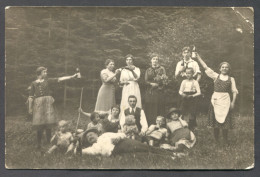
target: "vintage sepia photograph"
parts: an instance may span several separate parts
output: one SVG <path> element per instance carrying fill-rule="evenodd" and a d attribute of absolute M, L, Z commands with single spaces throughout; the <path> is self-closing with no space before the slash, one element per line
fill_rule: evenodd
<path fill-rule="evenodd" d="M 5 8 L 5 165 L 6 169 L 155 169 L 168 170 L 213 169 L 244 170 L 254 168 L 255 161 L 254 156 L 254 9 L 250 7 L 148 7 L 104 7 L 100 6 L 84 7 L 47 7 L 10 6 Z"/>

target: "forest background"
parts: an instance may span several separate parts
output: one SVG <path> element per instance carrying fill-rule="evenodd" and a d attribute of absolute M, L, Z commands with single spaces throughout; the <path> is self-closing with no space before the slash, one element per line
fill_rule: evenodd
<path fill-rule="evenodd" d="M 52 89 L 56 107 L 61 108 L 60 110 L 75 110 L 79 107 L 80 88 L 84 86 L 83 103 L 83 109 L 89 105 L 93 111 L 98 90 L 101 85 L 100 72 L 104 67 L 105 60 L 110 58 L 115 60 L 116 68 L 125 66 L 125 56 L 130 53 L 134 55 L 134 64 L 141 69 L 141 78 L 139 82 L 142 96 L 145 90 L 144 77 L 145 70 L 149 67 L 150 55 L 154 53 L 159 54 L 161 63 L 166 69 L 167 74 L 171 81 L 165 90 L 165 99 L 168 108 L 176 104 L 179 86 L 174 78 L 176 64 L 181 58 L 181 51 L 184 46 L 196 46 L 197 51 L 210 67 L 216 71 L 220 62 L 225 61 L 230 62 L 232 69 L 231 75 L 235 78 L 239 93 L 236 108 L 237 113 L 253 115 L 254 96 L 254 33 L 252 24 L 254 20 L 252 8 L 184 8 L 162 7 L 11 7 L 6 10 L 5 42 L 6 60 L 6 87 L 5 91 L 6 101 L 6 115 L 13 115 L 27 112 L 25 102 L 28 96 L 27 88 L 36 77 L 35 71 L 38 66 L 47 66 L 49 78 L 75 74 L 75 68 L 80 67 L 82 79 L 69 81 L 58 85 Z M 213 81 L 207 77 L 201 67 L 203 76 L 200 84 L 203 94 L 199 104 L 201 112 L 207 112 L 209 101 L 213 91 Z M 117 86 L 116 91 L 117 104 L 121 102 L 121 88 Z"/>

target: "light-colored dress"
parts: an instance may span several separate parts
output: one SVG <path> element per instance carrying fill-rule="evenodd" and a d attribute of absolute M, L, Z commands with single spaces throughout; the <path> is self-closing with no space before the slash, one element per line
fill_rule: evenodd
<path fill-rule="evenodd" d="M 209 126 L 215 127 L 228 128 L 232 128 L 233 126 L 232 119 L 230 113 L 230 106 L 231 102 L 230 93 L 238 93 L 235 82 L 234 78 L 227 75 L 222 75 L 215 72 L 212 69 L 208 68 L 205 71 L 208 77 L 212 78 L 214 81 L 214 92 L 211 99 L 211 104 L 209 112 Z"/>
<path fill-rule="evenodd" d="M 142 104 L 141 99 L 140 89 L 138 84 L 137 81 L 140 77 L 140 69 L 137 67 L 134 68 L 136 69 L 132 70 L 136 73 L 137 77 L 136 79 L 131 71 L 127 69 L 124 69 L 121 71 L 120 82 L 126 82 L 126 80 L 129 84 L 128 85 L 124 84 L 122 92 L 122 95 L 120 109 L 123 110 L 127 109 L 129 106 L 128 101 L 128 97 L 131 95 L 133 95 L 137 97 L 137 107 L 142 108 Z"/>
<path fill-rule="evenodd" d="M 98 94 L 95 108 L 95 112 L 102 113 L 107 113 L 110 111 L 111 107 L 115 105 L 116 101 L 115 100 L 115 87 L 116 77 L 109 81 L 107 81 L 108 77 L 109 77 L 115 74 L 111 71 L 107 69 L 103 69 L 100 74 L 102 82 L 102 85 L 99 90 Z"/>

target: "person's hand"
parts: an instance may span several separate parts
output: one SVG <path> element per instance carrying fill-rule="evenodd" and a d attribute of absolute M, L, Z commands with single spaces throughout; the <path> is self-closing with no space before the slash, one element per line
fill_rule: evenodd
<path fill-rule="evenodd" d="M 78 74 L 79 73 L 75 73 L 75 74 L 70 77 L 72 78 L 77 78 Z"/>
<path fill-rule="evenodd" d="M 230 109 L 233 110 L 235 106 L 234 102 L 231 102 Z"/>
<path fill-rule="evenodd" d="M 127 82 L 124 82 L 125 85 L 129 85 L 130 83 L 126 81 Z"/>
<path fill-rule="evenodd" d="M 31 116 L 33 114 L 33 110 L 30 108 L 29 108 L 28 112 Z"/>
<path fill-rule="evenodd" d="M 184 98 L 187 98 L 188 95 L 184 94 L 180 95 Z"/>
<path fill-rule="evenodd" d="M 115 72 L 115 74 L 118 74 L 122 71 L 120 69 L 116 69 Z"/>
<path fill-rule="evenodd" d="M 154 88 L 160 86 L 156 83 L 151 83 L 150 85 Z"/>
<path fill-rule="evenodd" d="M 141 136 L 145 136 L 145 133 L 146 132 L 142 131 L 138 134 Z"/>
<path fill-rule="evenodd" d="M 83 112 L 82 108 L 78 108 L 78 112 L 81 113 Z"/>

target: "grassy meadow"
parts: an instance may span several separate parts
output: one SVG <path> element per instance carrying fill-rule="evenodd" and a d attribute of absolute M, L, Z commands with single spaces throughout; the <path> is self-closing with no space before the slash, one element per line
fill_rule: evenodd
<path fill-rule="evenodd" d="M 195 132 L 197 139 L 197 143 L 190 152 L 188 156 L 178 159 L 173 160 L 171 157 L 145 153 L 132 153 L 108 157 L 95 156 L 71 157 L 66 157 L 60 154 L 55 154 L 48 157 L 43 157 L 41 152 L 36 149 L 36 132 L 32 130 L 32 125 L 30 121 L 26 121 L 25 116 L 7 116 L 5 120 L 6 130 L 5 129 L 6 151 L 5 158 L 6 168 L 13 169 L 245 169 L 254 163 L 254 121 L 253 116 L 235 116 L 236 127 L 229 134 L 230 144 L 223 146 L 222 144 L 216 145 L 213 138 L 212 129 L 207 127 L 207 119 L 206 115 L 198 115 L 198 128 Z M 63 114 L 63 119 L 71 120 L 71 127 L 73 130 L 76 124 L 77 115 L 77 111 L 68 111 Z M 80 122 L 79 128 L 85 127 L 88 122 L 87 118 L 82 116 Z M 47 151 L 50 145 L 43 145 L 43 151 Z M 46 140 L 44 135 L 43 140 L 43 144 L 45 144 Z"/>

